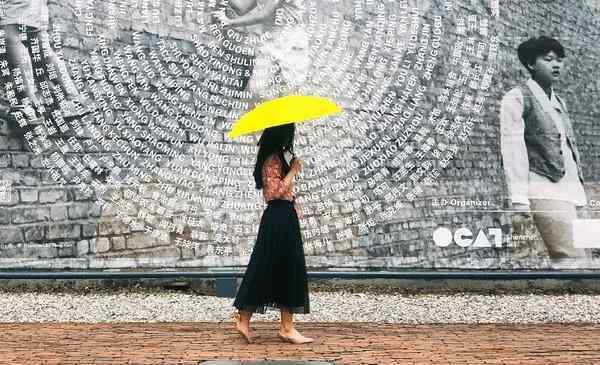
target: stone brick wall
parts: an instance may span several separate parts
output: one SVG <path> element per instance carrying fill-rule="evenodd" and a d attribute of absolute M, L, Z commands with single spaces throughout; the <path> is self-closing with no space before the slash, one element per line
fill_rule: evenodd
<path fill-rule="evenodd" d="M 216 98 L 218 82 L 206 83 L 233 53 L 223 45 L 211 48 L 217 39 L 210 29 L 209 2 L 116 1 L 99 4 L 92 1 L 50 1 L 51 31 L 59 24 L 64 57 L 74 80 L 100 107 L 103 112 L 81 119 L 82 130 L 69 130 L 63 137 L 70 145 L 67 154 L 53 143 L 62 139 L 51 134 L 49 148 L 40 156 L 25 142 L 24 131 L 7 118 L 0 118 L 0 178 L 12 181 L 12 201 L 0 206 L 0 268 L 102 269 L 193 268 L 244 266 L 255 239 L 264 204 L 252 178 L 258 135 L 231 140 L 225 136 L 236 116 L 248 108 L 243 75 L 229 81 L 229 88 L 238 92 L 238 98 Z M 395 48 L 384 48 L 386 35 L 374 29 L 383 3 L 389 28 L 399 29 L 402 17 L 410 24 L 410 20 L 395 3 L 368 1 L 358 10 L 351 1 L 319 2 L 308 29 L 313 33 L 312 80 L 307 90 L 331 97 L 343 107 L 345 115 L 330 120 L 298 124 L 295 147 L 305 164 L 295 189 L 300 204 L 306 209 L 302 226 L 308 265 L 313 269 L 340 267 L 369 269 L 434 268 L 544 268 L 547 263 L 540 240 L 510 247 L 488 248 L 435 247 L 431 237 L 435 227 L 482 229 L 501 227 L 506 236 L 510 233 L 508 213 L 485 211 L 470 212 L 460 208 L 434 209 L 433 202 L 448 198 L 489 200 L 497 210 L 505 209 L 506 188 L 500 159 L 498 109 L 502 94 L 527 78 L 516 57 L 515 47 L 527 37 L 544 33 L 558 37 L 568 50 L 568 71 L 558 88 L 569 108 L 582 153 L 588 198 L 599 200 L 598 80 L 598 16 L 595 9 L 581 1 L 552 2 L 501 1 L 499 21 L 490 20 L 488 37 L 477 36 L 477 42 L 498 34 L 499 40 L 496 62 L 466 53 L 472 69 L 492 66 L 495 72 L 479 115 L 474 117 L 470 135 L 463 141 L 449 141 L 457 146 L 456 156 L 442 169 L 438 160 L 428 157 L 441 174 L 410 201 L 403 198 L 388 199 L 382 181 L 394 188 L 406 181 L 395 178 L 401 167 L 398 157 L 386 159 L 381 164 L 373 163 L 399 134 L 391 127 L 398 122 L 397 99 L 385 99 L 387 90 L 399 95 L 409 88 L 399 78 L 403 60 L 417 61 L 417 53 L 403 55 Z M 490 17 L 490 1 L 452 1 L 454 14 L 444 13 L 445 1 L 410 1 L 406 5 L 420 7 L 419 23 L 433 25 L 441 14 L 443 34 L 431 80 L 419 79 L 425 90 L 417 108 L 427 117 L 434 106 L 444 109 L 439 100 L 449 72 L 461 73 L 461 65 L 450 62 L 457 40 L 469 38 L 456 32 L 458 20 L 475 14 L 477 22 Z M 71 162 L 74 157 L 89 168 L 89 179 L 81 185 L 52 178 L 62 171 L 49 164 L 55 156 Z M 386 220 L 376 219 L 377 215 L 399 202 L 403 205 Z M 199 244 L 194 248 L 180 244 L 185 237 Z M 333 192 L 325 187 L 350 179 L 351 185 L 336 185 Z M 408 75 L 423 76 L 423 71 L 409 70 Z M 412 135 L 409 140 L 414 147 L 422 145 Z M 414 88 L 406 100 L 418 99 Z M 183 214 L 193 217 L 192 223 L 181 220 Z M 598 212 L 587 209 L 587 215 L 598 218 Z M 386 67 L 375 65 L 381 55 Z M 361 51 L 365 43 L 379 45 Z M 231 207 L 232 202 L 244 203 L 243 207 Z M 98 166 L 89 163 L 85 156 L 92 157 Z M 413 153 L 406 160 L 419 162 Z M 239 57 L 251 63 L 252 55 Z M 232 39 L 232 47 L 244 45 Z M 368 150 L 377 151 L 367 160 Z M 119 180 L 129 176 L 138 180 Z"/>

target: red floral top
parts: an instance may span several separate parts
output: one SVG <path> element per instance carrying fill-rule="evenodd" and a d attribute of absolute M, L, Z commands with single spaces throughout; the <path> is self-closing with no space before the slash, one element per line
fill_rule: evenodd
<path fill-rule="evenodd" d="M 292 201 L 294 202 L 294 208 L 298 214 L 297 204 L 295 200 L 295 196 L 293 190 L 294 184 L 286 185 L 284 181 L 283 169 L 283 165 L 278 155 L 274 153 L 272 154 L 264 161 L 262 169 L 263 193 L 263 197 L 265 202 L 275 199 L 282 199 Z"/>

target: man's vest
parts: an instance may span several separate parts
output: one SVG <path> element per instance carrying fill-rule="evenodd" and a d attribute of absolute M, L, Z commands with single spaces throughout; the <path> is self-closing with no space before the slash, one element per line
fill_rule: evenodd
<path fill-rule="evenodd" d="M 524 104 L 523 117 L 525 126 L 524 137 L 527 149 L 530 170 L 539 174 L 548 177 L 552 182 L 557 182 L 566 174 L 564 163 L 563 152 L 561 149 L 561 136 L 551 116 L 544 111 L 543 107 L 531 91 L 527 84 L 520 86 L 523 96 Z M 563 111 L 557 113 L 562 117 L 567 135 L 567 143 L 571 150 L 577 166 L 579 179 L 583 184 L 583 176 L 580 164 L 580 156 L 576 144 L 575 136 L 572 127 L 565 105 L 562 100 L 556 95 L 557 100 L 561 103 Z"/>

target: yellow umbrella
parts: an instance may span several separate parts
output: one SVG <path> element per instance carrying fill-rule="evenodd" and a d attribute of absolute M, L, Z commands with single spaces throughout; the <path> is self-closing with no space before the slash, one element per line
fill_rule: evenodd
<path fill-rule="evenodd" d="M 328 99 L 316 96 L 289 95 L 264 102 L 258 105 L 252 110 L 241 116 L 228 133 L 229 138 L 233 138 L 265 129 L 271 127 L 291 123 L 298 123 L 340 113 L 341 109 L 334 103 Z"/>

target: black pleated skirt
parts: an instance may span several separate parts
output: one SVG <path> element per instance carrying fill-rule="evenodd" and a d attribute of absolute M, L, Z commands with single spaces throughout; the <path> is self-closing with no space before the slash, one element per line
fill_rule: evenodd
<path fill-rule="evenodd" d="M 269 201 L 262 215 L 256 241 L 245 273 L 233 304 L 238 310 L 250 311 L 263 314 L 269 309 L 277 310 L 284 308 L 293 313 L 306 314 L 310 312 L 307 272 L 302 239 L 298 218 L 291 202 L 283 199 L 277 199 Z"/>

